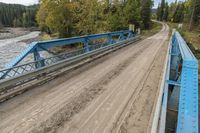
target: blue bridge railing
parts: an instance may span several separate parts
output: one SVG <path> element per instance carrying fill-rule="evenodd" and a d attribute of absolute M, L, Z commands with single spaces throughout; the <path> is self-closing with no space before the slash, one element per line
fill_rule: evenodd
<path fill-rule="evenodd" d="M 30 44 L 28 48 L 21 52 L 20 55 L 15 58 L 9 63 L 5 66 L 5 69 L 1 70 L 0 71 L 0 80 L 4 79 L 13 78 L 22 74 L 33 71 L 42 67 L 50 65 L 69 58 L 95 50 L 121 41 L 127 40 L 134 37 L 136 35 L 134 32 L 130 31 L 119 31 L 117 32 L 113 32 L 101 34 L 97 34 L 85 36 L 60 39 L 59 39 L 48 41 L 34 42 Z M 61 46 L 76 44 L 80 44 L 80 42 L 84 46 L 80 48 L 72 51 L 58 54 L 52 56 L 47 58 L 43 58 L 40 53 L 44 51 L 51 54 L 50 49 Z M 26 63 L 22 63 L 25 58 L 29 56 L 30 55 L 34 56 L 33 57 L 33 61 Z M 102 39 L 103 41 L 98 42 L 98 39 Z"/>
<path fill-rule="evenodd" d="M 198 62 L 197 60 L 189 48 L 186 43 L 178 32 L 175 32 L 174 36 L 173 34 L 173 42 L 175 46 L 179 47 L 178 55 L 179 54 L 181 54 L 182 58 L 182 70 L 180 76 L 181 76 L 180 87 L 179 101 L 178 114 L 178 119 L 176 132 L 179 133 L 198 133 Z"/>
<path fill-rule="evenodd" d="M 172 36 L 169 47 L 168 60 L 166 64 L 165 79 L 163 82 L 164 86 L 161 89 L 162 103 L 160 107 L 160 118 L 158 124 L 157 123 L 158 129 L 156 126 L 152 129 L 157 129 L 158 133 L 168 132 L 179 133 L 198 133 L 198 95 L 198 61 L 193 54 L 182 37 L 179 32 L 175 31 Z"/>

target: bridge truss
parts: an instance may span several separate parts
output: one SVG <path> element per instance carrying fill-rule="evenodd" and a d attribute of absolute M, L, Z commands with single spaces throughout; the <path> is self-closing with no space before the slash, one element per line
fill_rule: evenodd
<path fill-rule="evenodd" d="M 166 65 L 165 67 L 163 81 L 161 87 L 160 97 L 158 101 L 153 124 L 152 129 L 152 133 L 198 133 L 198 118 L 199 120 L 198 113 L 198 61 L 193 54 L 182 37 L 181 37 L 180 33 L 176 31 L 173 34 L 171 38 L 169 47 L 168 52 L 168 56 L 166 60 Z"/>
<path fill-rule="evenodd" d="M 21 86 L 32 81 L 39 79 L 45 75 L 47 77 L 53 73 L 59 73 L 60 69 L 71 66 L 76 63 L 96 55 L 112 50 L 122 47 L 126 46 L 130 42 L 135 41 L 139 39 L 138 35 L 131 31 L 120 31 L 116 32 L 113 32 L 101 34 L 97 34 L 85 36 L 69 38 L 59 39 L 48 41 L 34 42 L 30 44 L 30 45 L 8 64 L 6 64 L 6 68 L 0 71 L 0 101 L 17 93 L 11 88 Z M 58 53 L 52 52 L 53 47 L 54 48 L 66 46 L 71 46 L 73 45 L 80 46 L 80 47 L 70 51 L 66 52 Z M 47 58 L 42 57 L 43 52 L 49 53 Z M 31 57 L 32 61 L 24 63 L 24 60 Z M 4 97 L 4 93 L 8 93 L 8 95 Z"/>
<path fill-rule="evenodd" d="M 0 70 L 0 79 L 6 79 L 15 77 L 35 70 L 44 67 L 61 61 L 75 56 L 90 52 L 91 51 L 119 42 L 124 40 L 128 40 L 136 35 L 131 31 L 120 31 L 118 32 L 114 32 L 102 34 L 98 34 L 79 37 L 76 37 L 64 39 L 59 39 L 50 41 L 34 42 L 30 44 L 28 48 L 27 48 L 23 51 L 17 57 L 13 59 L 10 63 L 6 64 L 6 69 L 2 70 Z M 56 54 L 50 51 L 50 49 L 61 46 L 71 45 L 74 44 L 82 44 L 83 47 L 80 48 L 72 51 L 59 54 Z M 27 57 L 31 55 L 32 56 L 34 60 L 30 62 L 23 64 L 19 64 Z M 52 55 L 51 57 L 47 58 L 42 57 L 41 54 L 44 51 Z M 103 39 L 103 42 L 98 43 L 98 39 L 102 39 L 101 42 Z"/>

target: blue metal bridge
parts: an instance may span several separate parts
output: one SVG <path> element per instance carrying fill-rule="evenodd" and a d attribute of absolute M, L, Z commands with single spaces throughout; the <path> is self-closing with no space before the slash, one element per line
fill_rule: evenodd
<path fill-rule="evenodd" d="M 160 100 L 158 105 L 157 103 L 157 112 L 154 113 L 160 117 L 155 117 L 153 124 L 156 124 L 155 128 L 152 128 L 152 132 L 156 132 L 163 133 L 163 132 L 170 133 L 198 133 L 199 129 L 198 128 L 198 118 L 199 120 L 198 111 L 198 61 L 193 54 L 182 37 L 181 37 L 180 33 L 176 31 L 172 35 L 169 46 L 168 51 L 168 57 L 166 61 L 165 71 L 161 87 Z"/>
<path fill-rule="evenodd" d="M 0 101 L 3 100 L 8 99 L 14 95 L 19 93 L 19 91 L 12 88 L 19 86 L 35 81 L 40 78 L 56 73 L 61 69 L 93 56 L 101 54 L 106 51 L 109 52 L 118 49 L 127 45 L 131 42 L 140 40 L 140 36 L 131 31 L 120 31 L 118 32 L 114 32 L 102 34 L 98 34 L 64 39 L 60 39 L 49 41 L 33 42 L 18 56 L 5 66 L 6 69 L 0 70 Z M 155 113 L 153 124 L 152 133 L 189 133 L 198 133 L 198 66 L 198 62 L 184 40 L 178 32 L 174 32 L 171 38 L 168 50 L 168 57 L 166 61 L 165 71 L 161 87 L 160 100 L 157 106 L 157 110 Z M 58 47 L 67 45 L 78 45 L 81 47 L 72 51 L 60 53 L 52 52 L 52 49 Z M 22 62 L 28 57 L 32 57 L 32 61 L 27 63 Z M 44 51 L 48 53 L 48 57 L 41 57 Z"/>

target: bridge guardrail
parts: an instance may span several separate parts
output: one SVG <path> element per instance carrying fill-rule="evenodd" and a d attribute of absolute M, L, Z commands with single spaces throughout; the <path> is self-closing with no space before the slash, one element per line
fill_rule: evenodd
<path fill-rule="evenodd" d="M 23 81 L 25 82 L 33 79 L 39 75 L 40 75 L 43 73 L 50 73 L 59 70 L 59 69 L 67 66 L 78 61 L 80 61 L 84 59 L 94 55 L 99 54 L 106 51 L 110 49 L 112 49 L 116 47 L 123 47 L 127 45 L 126 43 L 136 41 L 139 39 L 139 36 L 136 36 L 125 40 L 119 41 L 119 42 L 107 45 L 104 44 L 103 47 L 98 46 L 103 44 L 99 44 L 93 47 L 90 47 L 94 49 L 94 50 L 87 52 L 85 52 L 81 54 L 77 54 L 76 56 L 71 56 L 73 57 L 63 59 L 59 61 L 57 61 L 47 66 L 42 67 L 29 72 L 27 72 L 23 74 L 17 75 L 16 77 L 12 77 L 7 79 L 0 80 L 0 92 L 5 90 L 4 89 L 7 87 L 14 84 L 17 84 Z M 60 54 L 62 55 L 58 56 L 59 58 L 66 55 Z M 18 66 L 14 67 L 11 69 L 15 68 L 18 69 Z M 80 52 L 79 50 L 77 51 L 74 52 Z M 79 49 L 81 50 L 86 50 L 84 49 Z M 19 67 L 23 67 L 23 64 L 22 66 Z M 94 48 L 96 47 L 97 49 Z M 68 54 L 67 52 L 66 54 Z M 35 65 L 35 62 L 34 63 Z"/>
<path fill-rule="evenodd" d="M 182 37 L 181 37 L 180 33 L 176 32 L 175 32 L 173 36 L 173 43 L 176 43 L 178 46 L 180 50 L 183 61 L 181 75 L 180 94 L 179 99 L 178 118 L 176 133 L 198 133 L 198 61 L 193 54 Z"/>
<path fill-rule="evenodd" d="M 64 59 L 72 57 L 81 54 L 100 48 L 118 42 L 129 39 L 135 36 L 135 35 L 136 34 L 131 31 L 119 31 L 115 32 L 112 32 L 108 33 L 91 35 L 85 36 L 68 38 L 52 40 L 48 41 L 36 42 L 31 43 L 29 47 L 22 51 L 20 55 L 15 58 L 9 63 L 6 65 L 6 69 L 2 70 L 0 70 L 0 80 L 10 78 L 38 69 L 38 68 L 46 66 Z M 66 53 L 59 54 L 49 58 L 42 58 L 41 56 L 41 52 L 44 51 L 49 52 L 49 49 L 52 48 L 59 46 L 62 46 L 74 44 L 75 43 L 82 43 L 84 44 L 83 48 L 81 48 L 77 50 Z M 22 65 L 18 65 L 21 61 L 29 55 L 33 55 L 34 57 L 34 61 Z M 104 39 L 107 41 L 103 43 L 90 45 L 91 41 L 97 40 L 100 39 Z"/>
<path fill-rule="evenodd" d="M 163 79 L 161 85 L 159 97 L 159 101 L 157 102 L 156 109 L 153 122 L 151 129 L 151 133 L 164 133 L 169 128 L 175 126 L 174 132 L 179 133 L 198 133 L 199 128 L 198 125 L 198 67 L 198 61 L 193 54 L 182 37 L 178 31 L 174 31 L 170 40 L 168 49 L 168 53 L 165 64 Z M 177 118 L 173 115 L 170 116 L 170 112 L 171 110 L 175 115 L 177 111 Z M 173 120 L 170 119 L 173 118 Z M 172 130 L 174 129 L 169 129 Z"/>

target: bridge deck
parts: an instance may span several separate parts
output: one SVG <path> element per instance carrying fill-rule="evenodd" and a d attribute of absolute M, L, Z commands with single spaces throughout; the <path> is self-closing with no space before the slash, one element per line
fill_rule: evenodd
<path fill-rule="evenodd" d="M 93 132 L 97 133 L 108 132 L 116 132 L 126 130 L 133 133 L 138 131 L 145 132 L 148 130 L 151 125 L 151 121 L 155 103 L 157 97 L 160 79 L 162 76 L 162 72 L 165 58 L 167 49 L 167 41 L 169 29 L 166 25 L 163 25 L 163 29 L 157 34 L 138 43 L 130 45 L 113 53 L 84 66 L 72 72 L 57 78 L 57 79 L 28 91 L 23 94 L 1 104 L 0 105 L 0 131 L 3 132 L 46 132 L 54 131 L 65 132 L 79 132 L 84 133 Z"/>

